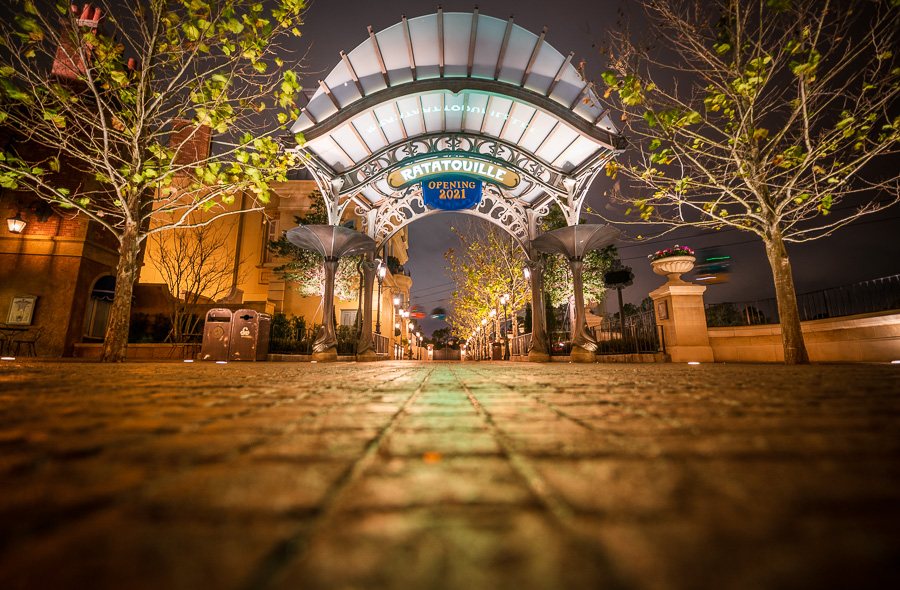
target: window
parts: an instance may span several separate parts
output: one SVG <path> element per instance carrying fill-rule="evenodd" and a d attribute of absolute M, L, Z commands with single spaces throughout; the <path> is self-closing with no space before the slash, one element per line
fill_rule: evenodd
<path fill-rule="evenodd" d="M 262 250 L 261 263 L 265 264 L 274 262 L 275 254 L 268 247 L 269 243 L 278 239 L 277 230 L 277 221 L 274 219 L 270 219 L 264 215 L 264 224 L 263 231 L 264 241 L 262 245 Z"/>
<path fill-rule="evenodd" d="M 351 326 L 355 325 L 357 314 L 357 310 L 353 309 L 351 310 L 341 310 L 340 321 L 340 325 L 345 326 Z"/>
<path fill-rule="evenodd" d="M 108 274 L 98 279 L 95 283 L 88 302 L 83 330 L 84 337 L 96 339 L 103 339 L 104 337 L 115 291 L 116 277 Z"/>

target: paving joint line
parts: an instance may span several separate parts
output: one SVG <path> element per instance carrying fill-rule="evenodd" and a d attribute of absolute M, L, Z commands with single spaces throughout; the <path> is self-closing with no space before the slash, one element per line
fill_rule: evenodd
<path fill-rule="evenodd" d="M 450 366 L 451 371 L 465 392 L 470 402 L 489 428 L 493 437 L 498 443 L 514 468 L 525 481 L 527 486 L 545 508 L 562 524 L 567 528 L 574 515 L 574 511 L 566 502 L 550 491 L 550 487 L 526 458 L 516 451 L 507 437 L 495 424 L 490 414 L 481 404 L 455 370 Z"/>
<path fill-rule="evenodd" d="M 258 590 L 269 587 L 276 581 L 283 568 L 292 560 L 300 558 L 308 545 L 308 541 L 318 533 L 333 515 L 336 507 L 346 492 L 374 462 L 374 458 L 385 438 L 393 431 L 398 420 L 416 400 L 427 384 L 435 369 L 431 368 L 422 381 L 400 408 L 391 418 L 389 423 L 370 441 L 362 455 L 338 480 L 332 487 L 331 492 L 327 494 L 318 515 L 310 526 L 279 542 L 275 546 L 262 560 L 256 569 L 239 588 L 243 590 Z"/>

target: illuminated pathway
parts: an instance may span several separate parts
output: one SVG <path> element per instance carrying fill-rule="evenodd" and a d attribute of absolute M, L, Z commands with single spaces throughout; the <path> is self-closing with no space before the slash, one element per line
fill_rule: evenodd
<path fill-rule="evenodd" d="M 900 366 L 651 365 L 588 365 L 508 363 L 240 364 L 131 364 L 120 366 L 72 363 L 0 363 L 0 589 L 334 589 L 751 588 L 898 587 L 900 499 Z"/>

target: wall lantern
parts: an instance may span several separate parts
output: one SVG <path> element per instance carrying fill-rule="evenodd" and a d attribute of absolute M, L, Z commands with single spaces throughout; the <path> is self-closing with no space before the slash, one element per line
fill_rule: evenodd
<path fill-rule="evenodd" d="M 17 234 L 21 234 L 26 226 L 26 222 L 21 218 L 20 212 L 17 212 L 15 217 L 7 218 L 8 229 L 10 233 Z"/>

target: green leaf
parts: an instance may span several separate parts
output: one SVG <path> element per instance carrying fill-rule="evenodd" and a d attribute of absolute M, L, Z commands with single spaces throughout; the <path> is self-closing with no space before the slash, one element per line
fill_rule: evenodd
<path fill-rule="evenodd" d="M 654 151 L 659 147 L 661 143 L 659 139 L 654 139 L 650 144 L 648 149 L 650 150 L 648 151 Z"/>

